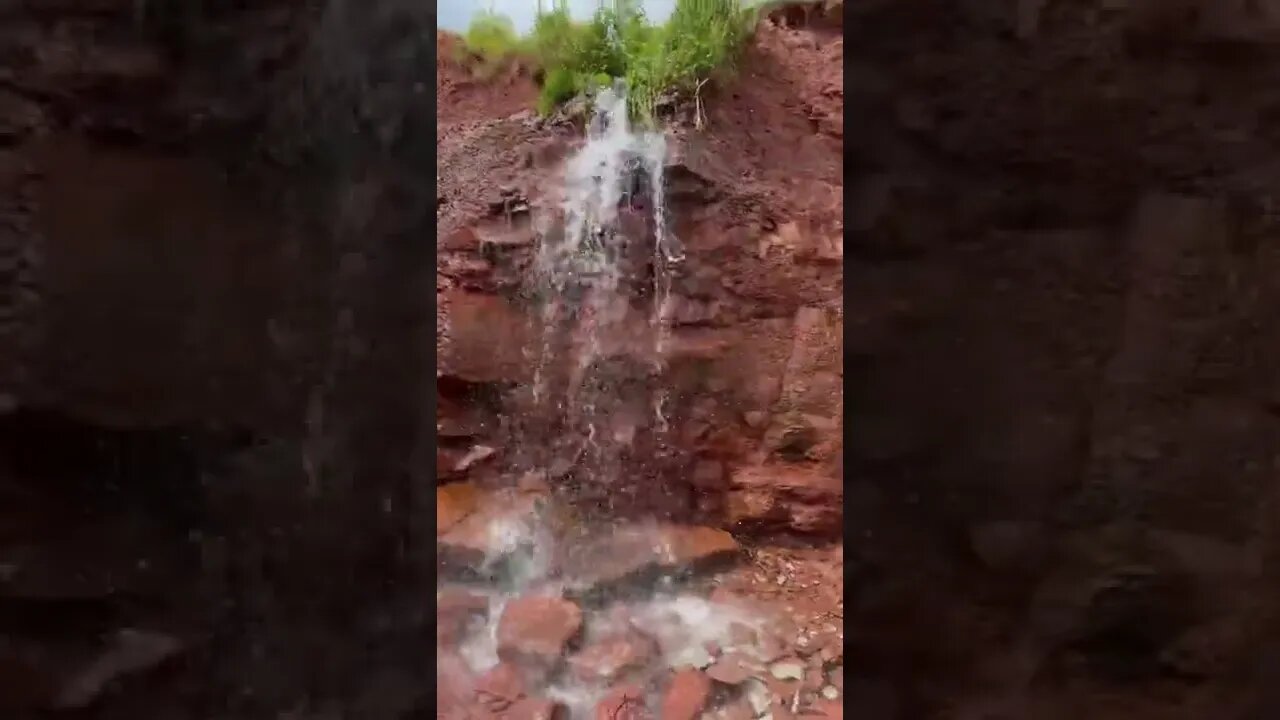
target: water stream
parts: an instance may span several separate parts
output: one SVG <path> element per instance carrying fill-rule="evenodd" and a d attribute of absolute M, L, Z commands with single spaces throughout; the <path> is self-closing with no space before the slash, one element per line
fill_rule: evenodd
<path fill-rule="evenodd" d="M 663 133 L 634 129 L 628 119 L 625 94 L 619 86 L 599 91 L 585 145 L 566 163 L 560 205 L 544 219 L 533 281 L 537 287 L 540 345 L 534 361 L 532 427 L 557 428 L 561 436 L 579 443 L 568 455 L 577 475 L 603 482 L 619 478 L 627 470 L 624 457 L 640 430 L 652 430 L 657 453 L 662 453 L 667 423 L 667 391 L 661 379 L 670 330 L 672 278 L 682 258 L 678 242 L 670 230 L 663 188 L 667 143 Z M 619 367 L 619 357 L 644 358 L 647 368 Z M 652 388 L 644 393 L 633 391 L 641 374 L 646 374 Z M 637 416 L 638 395 L 645 396 L 649 417 Z M 522 438 L 550 450 L 556 444 L 544 438 Z M 647 319 L 637 323 L 638 307 L 648 301 Z M 554 378 L 552 368 L 568 366 L 567 377 Z M 543 455 L 542 467 L 555 465 L 555 458 Z"/>

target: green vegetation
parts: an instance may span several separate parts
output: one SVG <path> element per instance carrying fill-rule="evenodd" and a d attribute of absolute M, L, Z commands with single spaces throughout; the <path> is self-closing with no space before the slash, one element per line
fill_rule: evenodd
<path fill-rule="evenodd" d="M 480 72 L 488 73 L 513 59 L 523 59 L 542 71 L 538 111 L 545 115 L 571 98 L 619 78 L 626 83 L 631 114 L 640 121 L 652 120 L 656 100 L 668 90 L 698 96 L 699 89 L 717 72 L 732 72 L 740 51 L 755 25 L 757 14 L 740 0 L 677 0 L 672 16 L 665 24 L 650 24 L 636 0 L 613 0 L 610 5 L 602 4 L 587 22 L 572 21 L 566 0 L 555 0 L 548 11 L 540 5 L 532 32 L 519 38 L 508 18 L 489 12 L 478 13 L 464 36 L 466 50 L 481 58 Z"/>
<path fill-rule="evenodd" d="M 466 50 L 482 59 L 481 72 L 487 75 L 502 65 L 520 47 L 521 41 L 509 19 L 499 14 L 482 11 L 477 14 L 468 28 L 464 39 Z"/>

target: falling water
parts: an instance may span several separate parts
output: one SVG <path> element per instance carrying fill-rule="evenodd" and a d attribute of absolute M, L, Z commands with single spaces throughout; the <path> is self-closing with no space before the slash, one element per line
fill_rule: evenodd
<path fill-rule="evenodd" d="M 553 221 L 544 225 L 536 265 L 541 327 L 541 340 L 533 387 L 536 415 L 562 424 L 562 435 L 578 442 L 570 461 L 585 474 L 607 479 L 621 473 L 621 455 L 630 445 L 640 418 L 628 419 L 628 403 L 635 400 L 621 389 L 626 379 L 607 367 L 619 354 L 619 328 L 633 327 L 633 296 L 648 293 L 651 305 L 647 321 L 648 347 L 642 348 L 651 378 L 661 378 L 670 324 L 672 275 L 682 258 L 677 241 L 669 229 L 663 190 L 667 144 L 663 133 L 635 129 L 629 123 L 625 93 L 620 85 L 599 91 L 584 146 L 565 164 L 563 199 Z M 667 429 L 666 393 L 659 381 L 649 401 L 658 442 Z M 651 240 L 652 250 L 645 263 L 652 267 L 648 288 L 635 288 L 637 270 L 634 249 Z M 562 386 L 552 390 L 550 367 L 568 362 L 569 370 Z M 635 216 L 648 211 L 642 238 L 637 236 Z M 619 212 L 631 214 L 633 222 L 625 222 Z"/>

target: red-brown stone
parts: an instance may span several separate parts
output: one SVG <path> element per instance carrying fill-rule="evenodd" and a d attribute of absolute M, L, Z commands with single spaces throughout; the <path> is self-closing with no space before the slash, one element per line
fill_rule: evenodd
<path fill-rule="evenodd" d="M 464 519 L 470 515 L 477 509 L 481 495 L 479 490 L 469 483 L 456 483 L 437 487 L 436 492 L 436 532 L 438 537 L 444 535 L 452 530 Z"/>
<path fill-rule="evenodd" d="M 527 686 L 522 673 L 518 667 L 506 662 L 501 662 L 480 676 L 475 682 L 474 693 L 477 703 L 491 712 L 501 712 L 515 704 L 527 695 Z"/>
<path fill-rule="evenodd" d="M 654 655 L 656 650 L 653 641 L 636 633 L 626 633 L 608 637 L 592 643 L 569 659 L 574 675 L 585 682 L 614 682 L 631 671 L 642 668 Z"/>
<path fill-rule="evenodd" d="M 616 529 L 607 536 L 573 548 L 561 562 L 564 567 L 571 568 L 572 583 L 584 591 L 620 584 L 653 573 L 690 571 L 710 564 L 733 559 L 740 551 L 739 543 L 728 532 L 716 528 L 695 526 L 667 525 L 647 526 L 640 525 Z"/>
<path fill-rule="evenodd" d="M 510 720 L 566 720 L 568 716 L 567 709 L 561 704 L 546 698 L 539 698 L 527 697 L 514 704 L 503 713 L 500 717 Z"/>
<path fill-rule="evenodd" d="M 671 679 L 662 702 L 660 717 L 664 720 L 696 720 L 707 705 L 710 696 L 711 684 L 707 676 L 699 670 L 692 668 L 685 668 L 675 673 Z"/>
<path fill-rule="evenodd" d="M 530 596 L 512 600 L 506 607 L 498 624 L 497 635 L 499 657 L 540 666 L 556 664 L 582 627 L 582 613 L 579 607 L 571 601 L 556 596 Z"/>
<path fill-rule="evenodd" d="M 483 596 L 458 588 L 448 588 L 437 595 L 436 616 L 437 646 L 451 646 L 459 643 L 472 622 L 487 615 L 488 600 Z"/>
<path fill-rule="evenodd" d="M 652 717 L 647 708 L 644 689 L 638 685 L 629 684 L 612 689 L 597 705 L 594 714 L 594 720 L 650 720 Z"/>
<path fill-rule="evenodd" d="M 452 650 L 437 648 L 436 685 L 438 689 L 436 703 L 438 715 L 442 716 L 465 712 L 472 702 L 472 690 L 475 678 L 462 657 Z"/>
<path fill-rule="evenodd" d="M 498 523 L 518 525 L 532 523 L 541 497 L 526 493 L 488 492 L 474 488 L 470 483 L 454 483 L 437 488 L 437 559 L 441 570 L 477 570 L 498 549 L 493 546 L 492 528 Z M 441 509 L 442 497 L 453 506 L 446 510 Z M 452 519 L 452 524 L 443 524 Z"/>

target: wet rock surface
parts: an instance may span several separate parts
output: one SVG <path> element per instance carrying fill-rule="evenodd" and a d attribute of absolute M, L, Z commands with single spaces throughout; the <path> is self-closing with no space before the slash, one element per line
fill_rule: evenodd
<path fill-rule="evenodd" d="M 654 640 L 633 630 L 594 641 L 569 658 L 569 664 L 575 676 L 584 682 L 611 684 L 645 668 L 652 660 L 657 650 Z"/>
<path fill-rule="evenodd" d="M 589 597 L 612 592 L 624 592 L 630 587 L 650 587 L 658 577 L 692 573 L 730 563 L 740 554 L 741 548 L 730 533 L 714 528 L 686 526 L 639 524 L 634 526 L 619 528 L 600 537 L 567 547 L 560 562 L 565 571 L 565 578 L 572 591 Z"/>
<path fill-rule="evenodd" d="M 582 627 L 582 610 L 571 601 L 551 596 L 528 596 L 516 599 L 506 605 L 497 626 L 497 650 L 500 657 L 508 658 L 516 662 L 545 666 L 558 662 Z"/>
<path fill-rule="evenodd" d="M 597 720 L 645 720 L 655 716 L 646 708 L 646 692 L 642 687 L 633 685 L 626 685 L 612 689 L 595 707 L 593 717 Z"/>
<path fill-rule="evenodd" d="M 711 689 L 711 680 L 697 668 L 685 668 L 677 671 L 669 680 L 661 703 L 660 717 L 690 720 L 700 717 L 709 700 Z"/>
<path fill-rule="evenodd" d="M 784 580 L 771 575 L 765 588 L 754 585 L 749 569 L 770 556 L 743 548 L 731 534 L 715 528 L 646 522 L 630 526 L 605 524 L 592 531 L 546 519 L 559 515 L 557 499 L 545 496 L 540 515 L 524 526 L 525 536 L 481 533 L 493 543 L 486 552 L 508 552 L 505 569 L 491 575 L 462 577 L 437 591 L 437 655 L 443 659 L 436 682 L 455 688 L 441 695 L 441 716 L 516 717 L 510 713 L 559 713 L 566 717 L 760 717 L 763 713 L 804 712 L 842 691 L 841 583 L 830 581 L 814 592 L 817 577 L 837 577 L 840 567 L 827 556 L 786 556 Z M 504 526 L 503 504 L 474 503 L 466 517 L 486 518 L 491 529 Z M 764 591 L 793 593 L 809 602 L 803 607 L 781 603 Z M 467 498 L 484 492 L 442 486 L 446 497 Z M 442 544 L 458 523 L 440 526 Z"/>

